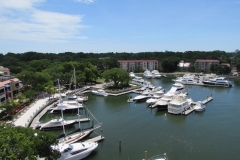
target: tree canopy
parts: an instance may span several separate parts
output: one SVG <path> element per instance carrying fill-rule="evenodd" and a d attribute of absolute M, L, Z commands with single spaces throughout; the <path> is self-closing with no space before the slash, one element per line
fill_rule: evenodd
<path fill-rule="evenodd" d="M 30 128 L 18 127 L 14 127 L 10 125 L 0 125 L 0 159 L 13 160 L 23 159 L 27 158 L 31 160 L 36 159 L 36 156 L 42 157 L 46 157 L 48 159 L 55 159 L 59 156 L 58 152 L 50 150 L 50 146 L 56 144 L 57 142 L 56 137 L 53 133 L 47 132 L 43 132 L 38 130 L 34 130 Z"/>
<path fill-rule="evenodd" d="M 128 85 L 130 80 L 130 77 L 128 72 L 122 69 L 118 68 L 113 68 L 113 69 L 105 71 L 105 72 L 102 73 L 104 79 L 105 77 L 105 82 L 111 82 L 111 80 L 114 84 L 114 86 L 119 86 L 120 84 L 123 85 Z"/>

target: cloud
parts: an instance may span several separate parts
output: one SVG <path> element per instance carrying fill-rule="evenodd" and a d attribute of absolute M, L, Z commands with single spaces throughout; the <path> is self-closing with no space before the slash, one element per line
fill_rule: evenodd
<path fill-rule="evenodd" d="M 0 3 L 0 8 L 11 9 L 27 9 L 34 8 L 32 7 L 43 2 L 45 2 L 45 0 L 1 0 Z"/>
<path fill-rule="evenodd" d="M 11 40 L 19 40 L 41 42 L 59 42 L 68 41 L 74 39 L 86 39 L 87 37 L 81 35 L 81 30 L 89 26 L 81 25 L 84 15 L 73 15 L 55 12 L 45 11 L 37 9 L 35 6 L 41 2 L 44 2 L 44 0 L 4 0 L 3 2 L 1 0 L 0 4 L 0 8 L 6 9 L 5 12 L 0 12 L 0 26 L 1 30 L 0 35 L 0 41 Z M 12 11 L 6 10 L 11 7 Z M 15 2 L 15 4 L 10 4 Z"/>
<path fill-rule="evenodd" d="M 91 4 L 95 2 L 95 0 L 74 0 L 77 2 L 86 3 L 87 4 Z"/>

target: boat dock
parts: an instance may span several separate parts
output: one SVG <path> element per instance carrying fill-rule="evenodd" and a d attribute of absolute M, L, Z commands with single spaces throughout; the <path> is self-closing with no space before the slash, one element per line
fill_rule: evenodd
<path fill-rule="evenodd" d="M 203 102 L 202 100 L 203 104 L 206 104 L 214 99 L 213 98 L 212 96 L 209 97 L 207 97 L 207 100 L 206 98 Z M 193 112 L 194 110 L 192 107 L 191 108 L 185 111 L 184 114 L 185 115 L 187 115 Z"/>
<path fill-rule="evenodd" d="M 85 141 L 83 142 L 97 142 L 102 140 L 106 137 L 104 137 L 101 135 L 95 137 L 94 138 L 88 139 Z"/>

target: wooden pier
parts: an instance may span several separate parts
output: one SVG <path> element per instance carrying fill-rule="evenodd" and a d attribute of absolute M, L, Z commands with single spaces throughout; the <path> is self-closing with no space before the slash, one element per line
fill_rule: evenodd
<path fill-rule="evenodd" d="M 83 142 L 97 142 L 102 140 L 106 137 L 104 137 L 101 135 L 95 137 L 94 138 L 88 139 L 85 141 Z"/>
<path fill-rule="evenodd" d="M 204 104 L 206 104 L 214 99 L 213 98 L 211 95 L 210 97 L 206 97 L 208 98 L 201 102 Z M 187 115 L 193 112 L 194 110 L 195 109 L 191 107 L 191 108 L 185 111 L 184 114 L 185 115 Z"/>

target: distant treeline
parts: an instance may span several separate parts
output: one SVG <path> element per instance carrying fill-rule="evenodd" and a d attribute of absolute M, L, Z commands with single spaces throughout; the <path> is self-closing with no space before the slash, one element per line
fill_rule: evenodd
<path fill-rule="evenodd" d="M 45 60 L 46 65 L 49 63 L 57 63 L 74 61 L 79 62 L 90 62 L 93 66 L 97 67 L 99 71 L 103 71 L 107 69 L 111 69 L 119 66 L 118 65 L 117 60 L 147 60 L 151 59 L 158 60 L 162 70 L 166 72 L 171 72 L 177 70 L 177 64 L 182 60 L 185 62 L 189 62 L 193 65 L 196 59 L 213 59 L 218 60 L 222 63 L 230 63 L 233 59 L 237 65 L 240 64 L 239 57 L 240 59 L 240 51 L 238 50 L 230 53 L 224 51 L 216 50 L 214 51 L 195 51 L 175 52 L 171 51 L 159 52 L 151 52 L 129 53 L 123 52 L 119 53 L 115 53 L 111 52 L 107 53 L 85 53 L 81 52 L 75 53 L 71 52 L 59 53 L 58 54 L 54 53 L 44 53 L 34 52 L 18 53 L 14 53 L 0 54 L 0 65 L 11 69 L 11 72 L 16 74 L 22 71 L 23 66 L 31 62 L 39 63 L 38 59 L 39 60 Z"/>

